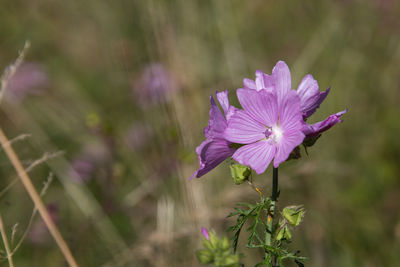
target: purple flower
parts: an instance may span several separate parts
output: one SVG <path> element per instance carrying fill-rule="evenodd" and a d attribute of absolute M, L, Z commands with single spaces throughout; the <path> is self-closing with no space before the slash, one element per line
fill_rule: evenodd
<path fill-rule="evenodd" d="M 223 114 L 215 102 L 213 97 L 210 95 L 210 101 L 211 105 L 209 113 L 210 117 L 208 125 L 204 130 L 204 134 L 206 138 L 196 149 L 200 164 L 200 168 L 194 172 L 190 179 L 190 181 L 194 177 L 199 178 L 210 171 L 226 159 L 232 156 L 235 150 L 231 145 L 231 143 L 224 138 L 223 134 L 227 126 L 228 121 L 236 111 L 235 107 L 229 105 L 228 90 L 223 92 L 216 92 L 217 98 L 225 114 Z"/>
<path fill-rule="evenodd" d="M 128 148 L 132 149 L 133 150 L 139 150 L 142 148 L 146 145 L 153 134 L 151 128 L 147 124 L 138 122 L 132 125 L 127 131 L 124 136 L 124 141 Z"/>
<path fill-rule="evenodd" d="M 155 104 L 168 100 L 169 94 L 177 89 L 177 85 L 170 72 L 162 65 L 158 63 L 152 63 L 145 67 L 140 78 L 134 82 L 132 86 L 135 94 L 135 98 L 137 98 L 139 104 L 145 107 L 149 104 Z"/>
<path fill-rule="evenodd" d="M 306 123 L 303 124 L 303 132 L 306 136 L 306 138 L 312 138 L 316 137 L 336 124 L 342 122 L 341 117 L 341 116 L 347 112 L 347 108 L 346 110 L 331 115 L 323 121 L 315 123 L 311 125 L 309 125 Z"/>
<path fill-rule="evenodd" d="M 243 80 L 244 88 L 253 89 L 259 91 L 264 90 L 278 94 L 278 104 L 284 95 L 291 89 L 291 76 L 290 71 L 287 65 L 284 61 L 278 61 L 272 71 L 272 75 L 266 74 L 259 70 L 256 71 L 256 77 L 255 81 L 246 78 Z M 312 75 L 308 74 L 302 80 L 296 91 L 301 101 L 301 106 L 300 108 L 304 119 L 310 117 L 324 100 L 331 89 L 329 88 L 323 92 L 319 92 L 319 87 L 317 82 Z"/>
<path fill-rule="evenodd" d="M 209 240 L 209 232 L 207 228 L 201 227 L 201 231 L 203 236 L 208 240 Z"/>
<path fill-rule="evenodd" d="M 259 174 L 263 173 L 274 158 L 274 167 L 278 167 L 280 163 L 284 162 L 295 147 L 301 144 L 305 136 L 302 132 L 302 116 L 300 110 L 301 101 L 295 91 L 289 89 L 290 83 L 281 82 L 275 84 L 277 92 L 281 92 L 275 94 L 268 90 L 237 89 L 237 96 L 244 110 L 238 110 L 230 119 L 227 127 L 223 135 L 228 141 L 245 145 L 241 147 L 234 153 L 232 157 L 241 164 L 249 166 Z M 282 92 L 287 92 L 285 95 Z"/>
<path fill-rule="evenodd" d="M 7 97 L 10 101 L 15 102 L 19 102 L 23 100 L 27 95 L 40 95 L 43 89 L 48 86 L 48 77 L 46 72 L 43 66 L 37 63 L 30 62 L 32 63 L 25 63 L 21 64 L 9 81 L 6 90 Z"/>
<path fill-rule="evenodd" d="M 75 156 L 71 163 L 71 167 L 69 170 L 69 175 L 73 181 L 79 183 L 83 183 L 88 182 L 92 178 L 95 173 L 96 169 L 106 165 L 111 162 L 111 153 L 106 145 L 100 142 L 98 143 L 87 144 L 77 156 Z"/>
<path fill-rule="evenodd" d="M 256 71 L 256 77 L 255 81 L 246 78 L 243 80 L 244 88 L 260 91 L 261 90 L 274 93 L 278 96 L 278 106 L 282 98 L 291 88 L 291 76 L 290 71 L 286 63 L 282 61 L 278 61 L 272 71 L 272 75 L 265 74 L 261 70 Z M 304 121 L 311 116 L 325 99 L 330 91 L 330 88 L 320 93 L 318 84 L 311 74 L 307 74 L 302 80 L 298 87 L 296 92 L 300 99 L 300 110 Z M 312 138 L 327 130 L 339 122 L 341 122 L 340 118 L 347 110 L 331 115 L 325 120 L 311 125 L 304 123 L 303 131 L 307 138 Z"/>

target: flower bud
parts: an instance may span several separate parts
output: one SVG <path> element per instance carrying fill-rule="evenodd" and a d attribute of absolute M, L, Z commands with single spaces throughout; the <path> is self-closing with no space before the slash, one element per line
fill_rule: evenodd
<path fill-rule="evenodd" d="M 283 226 L 279 231 L 276 238 L 278 241 L 283 240 L 290 240 L 292 236 L 288 227 L 287 226 Z"/>
<path fill-rule="evenodd" d="M 213 258 L 213 254 L 210 250 L 204 249 L 196 252 L 196 255 L 198 259 L 201 264 L 207 264 L 212 263 L 214 259 Z"/>
<path fill-rule="evenodd" d="M 289 206 L 284 208 L 282 213 L 285 218 L 289 223 L 290 225 L 294 226 L 298 226 L 301 222 L 304 216 L 305 212 L 304 208 L 301 206 Z"/>
<path fill-rule="evenodd" d="M 251 174 L 251 168 L 240 164 L 233 164 L 231 165 L 230 166 L 231 174 L 233 181 L 236 185 L 242 184 L 246 179 L 248 179 Z"/>

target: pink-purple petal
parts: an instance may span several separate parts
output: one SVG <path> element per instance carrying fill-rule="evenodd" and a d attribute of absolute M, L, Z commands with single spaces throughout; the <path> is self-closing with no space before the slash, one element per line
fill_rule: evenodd
<path fill-rule="evenodd" d="M 279 109 L 279 127 L 284 131 L 282 132 L 300 130 L 302 127 L 302 118 L 300 110 L 300 99 L 295 90 L 290 90 L 283 98 L 280 104 Z"/>
<path fill-rule="evenodd" d="M 260 140 L 266 137 L 264 133 L 266 129 L 264 125 L 254 120 L 247 112 L 242 110 L 238 110 L 230 119 L 227 127 L 224 133 L 224 137 L 225 139 L 234 143 L 245 144 L 252 143 Z"/>
<path fill-rule="evenodd" d="M 215 102 L 212 96 L 210 96 L 210 101 L 211 105 L 209 113 L 210 117 L 208 126 L 204 129 L 204 134 L 206 138 L 210 138 L 221 137 L 227 125 L 226 119 Z"/>
<path fill-rule="evenodd" d="M 252 118 L 265 126 L 271 127 L 277 122 L 278 116 L 278 105 L 276 97 L 271 93 L 264 91 L 257 91 L 249 89 L 237 89 L 237 95 L 240 103 L 244 109 Z"/>
<path fill-rule="evenodd" d="M 324 100 L 329 92 L 329 88 L 323 92 L 319 92 L 318 82 L 312 77 L 313 76 L 309 74 L 304 77 L 297 90 L 297 94 L 298 94 L 301 100 L 301 110 L 304 118 L 307 118 L 312 115 Z"/>
<path fill-rule="evenodd" d="M 274 145 L 271 141 L 263 140 L 258 142 L 246 145 L 241 147 L 234 153 L 232 157 L 241 164 L 249 166 L 259 174 L 263 173 L 266 169 L 274 156 L 276 147 Z"/>
<path fill-rule="evenodd" d="M 304 120 L 305 119 L 311 116 L 325 99 L 328 94 L 330 90 L 330 88 L 328 88 L 328 89 L 322 92 L 319 92 L 315 98 L 305 106 L 302 106 L 301 110 L 303 115 Z"/>
<path fill-rule="evenodd" d="M 283 162 L 288 158 L 293 149 L 299 145 L 303 142 L 305 136 L 302 132 L 297 130 L 298 131 L 290 131 L 284 132 L 282 139 L 276 144 L 276 148 L 277 147 L 275 156 L 274 161 L 274 167 L 276 168 Z"/>
<path fill-rule="evenodd" d="M 329 129 L 338 123 L 342 122 L 341 117 L 341 116 L 347 112 L 347 109 L 342 111 L 335 114 L 331 114 L 329 117 L 324 120 L 311 125 L 304 123 L 302 130 L 303 132 L 306 136 L 306 138 L 312 138 L 317 136 L 323 132 Z"/>
<path fill-rule="evenodd" d="M 201 229 L 202 235 L 207 239 L 205 240 L 209 240 L 209 232 L 207 228 L 203 227 L 201 227 Z"/>
<path fill-rule="evenodd" d="M 220 92 L 216 91 L 216 95 L 217 99 L 221 106 L 225 114 L 226 115 L 230 106 L 229 104 L 228 91 L 229 90 L 227 90 Z"/>
<path fill-rule="evenodd" d="M 274 82 L 274 78 L 270 75 L 265 74 L 265 73 L 260 70 L 257 70 L 255 74 L 256 76 L 255 82 L 256 86 L 256 90 L 259 91 L 264 89 L 269 91 L 273 90 Z"/>
<path fill-rule="evenodd" d="M 200 168 L 194 172 L 190 179 L 190 180 L 196 177 L 198 178 L 204 175 L 213 169 L 225 160 L 230 157 L 231 157 L 235 150 L 234 148 L 230 147 L 230 143 L 223 139 L 217 139 L 213 140 L 207 140 L 202 143 L 196 150 L 199 157 L 200 164 Z"/>
<path fill-rule="evenodd" d="M 274 80 L 275 89 L 278 97 L 278 104 L 280 101 L 286 94 L 290 89 L 291 91 L 291 76 L 290 71 L 287 65 L 284 61 L 278 61 L 278 62 L 275 66 L 272 71 L 272 76 Z"/>
<path fill-rule="evenodd" d="M 247 88 L 257 90 L 256 84 L 255 81 L 252 80 L 247 78 L 244 78 L 243 80 L 243 84 L 245 88 Z"/>

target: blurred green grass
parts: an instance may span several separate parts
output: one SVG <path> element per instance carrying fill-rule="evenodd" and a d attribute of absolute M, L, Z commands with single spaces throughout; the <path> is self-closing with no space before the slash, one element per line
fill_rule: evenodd
<path fill-rule="evenodd" d="M 253 78 L 256 68 L 269 73 L 277 60 L 285 60 L 291 69 L 294 87 L 309 72 L 317 79 L 321 90 L 331 86 L 332 90 L 312 122 L 348 107 L 344 122 L 323 135 L 316 145 L 299 161 L 286 163 L 281 169 L 281 204 L 304 204 L 308 212 L 301 231 L 296 232 L 293 246 L 309 258 L 308 266 L 398 266 L 400 262 L 400 168 L 399 77 L 400 46 L 399 25 L 400 5 L 395 1 L 370 0 L 366 1 L 216 1 L 151 0 L 147 1 L 4 1 L 0 10 L 0 65 L 3 69 L 14 60 L 27 38 L 33 43 L 25 61 L 43 64 L 50 81 L 40 95 L 28 95 L 20 103 L 2 102 L 0 120 L 9 138 L 28 132 L 31 137 L 14 145 L 20 157 L 27 164 L 47 152 L 64 151 L 64 155 L 35 168 L 31 175 L 38 189 L 51 170 L 57 176 L 44 198 L 45 203 L 58 205 L 58 225 L 81 266 L 198 266 L 193 252 L 200 246 L 200 226 L 213 228 L 222 234 L 229 223 L 225 217 L 236 202 L 257 198 L 248 187 L 232 185 L 226 163 L 201 179 L 188 182 L 189 177 L 198 165 L 194 149 L 202 140 L 202 130 L 208 119 L 208 96 L 216 90 L 229 89 L 231 100 L 237 104 L 234 89 L 241 87 L 243 77 Z M 147 67 L 155 63 L 162 64 L 174 81 L 176 88 L 157 104 L 143 103 L 132 87 L 143 75 Z M 15 266 L 65 266 L 62 256 L 52 240 L 48 238 L 38 245 L 28 238 L 14 256 Z M 19 222 L 18 238 L 28 222 L 33 205 L 19 183 L 1 197 L 0 208 L 7 230 Z M 87 182 L 77 183 L 69 170 L 72 162 L 83 155 L 95 165 Z M 5 155 L 1 153 L 1 188 L 5 188 L 16 176 Z M 127 144 L 127 133 L 143 126 L 148 130 L 131 145 Z M 99 148 L 107 151 L 105 160 L 93 161 L 100 150 L 85 155 L 87 146 Z M 270 176 L 269 172 L 255 179 L 269 192 Z M 258 256 L 251 251 L 244 261 L 250 266 Z"/>

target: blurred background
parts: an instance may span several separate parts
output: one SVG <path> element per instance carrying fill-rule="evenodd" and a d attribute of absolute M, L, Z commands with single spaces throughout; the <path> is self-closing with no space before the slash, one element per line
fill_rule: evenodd
<path fill-rule="evenodd" d="M 201 226 L 214 229 L 221 237 L 234 221 L 225 219 L 237 201 L 257 201 L 258 196 L 245 184 L 239 186 L 232 184 L 227 161 L 200 179 L 187 180 L 199 166 L 195 149 L 203 140 L 202 132 L 208 121 L 209 96 L 217 90 L 229 89 L 231 101 L 238 107 L 234 89 L 242 87 L 242 78 L 253 78 L 257 68 L 269 74 L 278 60 L 284 60 L 291 68 L 293 88 L 297 87 L 303 76 L 310 73 L 316 78 L 322 91 L 331 86 L 330 94 L 309 122 L 316 122 L 333 113 L 349 108 L 343 122 L 325 133 L 301 160 L 286 162 L 280 169 L 280 207 L 291 204 L 304 204 L 307 214 L 302 225 L 295 233 L 291 248 L 309 258 L 305 266 L 400 266 L 400 107 L 400 77 L 399 73 L 400 51 L 400 3 L 394 0 L 278 1 L 267 0 L 239 1 L 182 0 L 56 1 L 46 0 L 28 1 L 1 1 L 0 18 L 0 66 L 3 70 L 16 59 L 26 39 L 32 43 L 24 62 L 9 82 L 0 109 L 0 124 L 9 139 L 19 138 L 12 144 L 39 191 L 48 186 L 43 198 L 51 215 L 81 266 L 198 266 L 194 252 L 201 247 Z M 24 238 L 13 257 L 16 266 L 66 266 L 64 258 L 38 215 L 32 218 L 33 204 L 5 154 L 0 152 L 0 211 L 13 249 Z M 247 256 L 242 260 L 248 266 L 254 266 L 262 252 L 245 249 L 245 233 L 238 250 Z M 253 181 L 267 192 L 271 190 L 271 168 L 265 174 L 255 177 Z M 1 266 L 9 266 L 2 253 Z M 29 231 L 23 236 L 30 223 Z"/>

